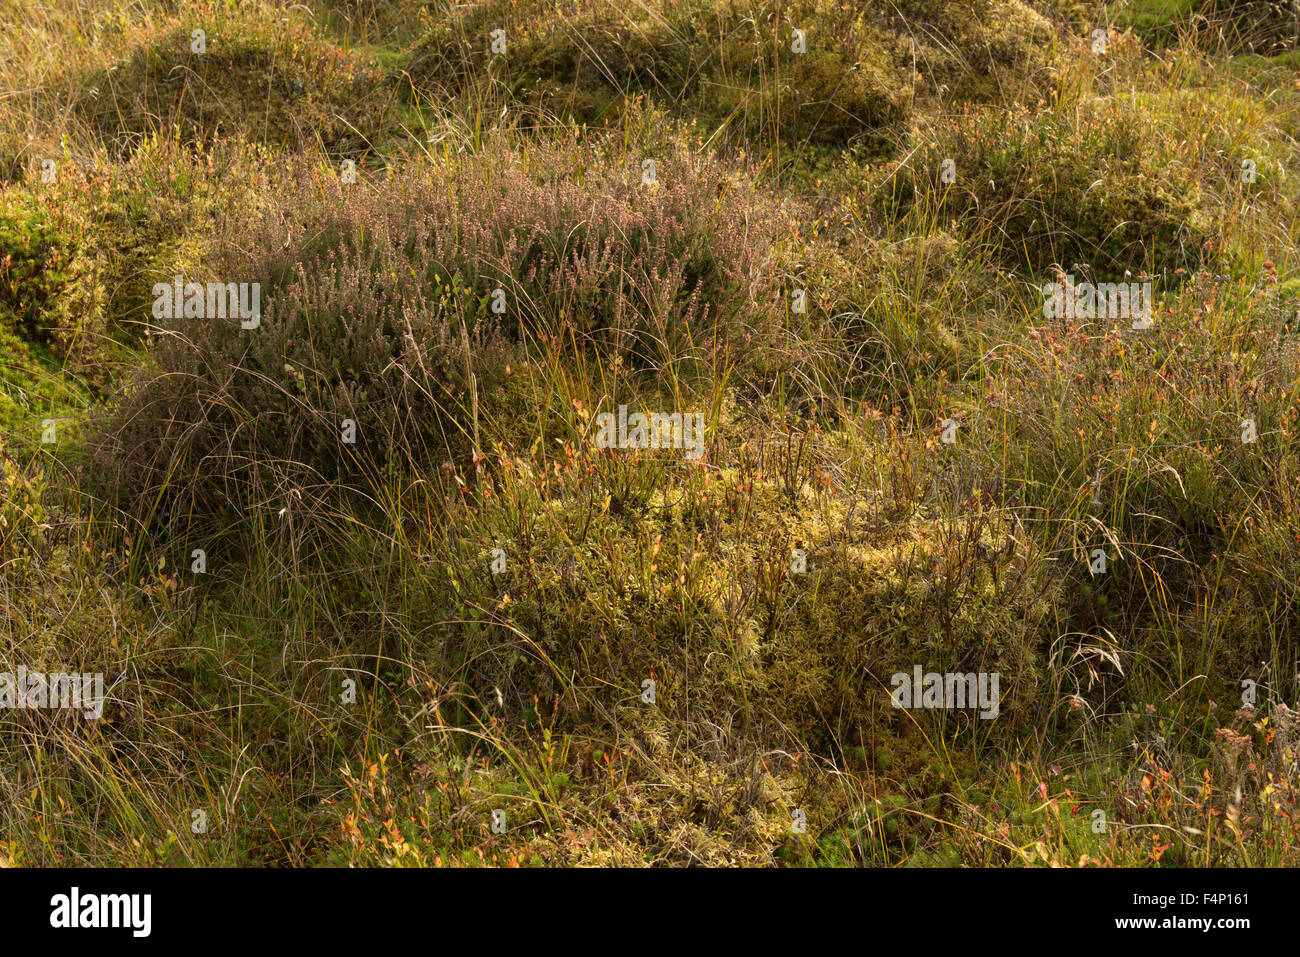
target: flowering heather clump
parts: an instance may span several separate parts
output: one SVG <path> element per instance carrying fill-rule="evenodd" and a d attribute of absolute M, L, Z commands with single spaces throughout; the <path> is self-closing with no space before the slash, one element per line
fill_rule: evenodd
<path fill-rule="evenodd" d="M 464 447 L 471 390 L 498 377 L 514 346 L 528 340 L 575 344 L 642 370 L 692 376 L 735 362 L 757 371 L 783 363 L 780 304 L 771 262 L 780 218 L 772 207 L 757 201 L 744 181 L 677 148 L 658 157 L 655 181 L 644 184 L 640 167 L 612 164 L 575 148 L 518 155 L 500 151 L 414 170 L 365 188 L 314 178 L 286 183 L 273 205 L 249 224 L 227 222 L 217 236 L 212 277 L 261 285 L 261 326 L 253 336 L 232 318 L 175 318 L 155 332 L 151 366 L 131 382 L 101 445 L 131 496 L 149 498 L 165 480 L 207 504 L 244 501 L 239 476 L 267 468 L 276 476 L 298 472 L 298 481 L 345 481 L 357 457 L 382 465 L 396 458 L 422 461 Z M 353 454 L 339 455 L 339 422 L 353 420 L 360 438 Z"/>

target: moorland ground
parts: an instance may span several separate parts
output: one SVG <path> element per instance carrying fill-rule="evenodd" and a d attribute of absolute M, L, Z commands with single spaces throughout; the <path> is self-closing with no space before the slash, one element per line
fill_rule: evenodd
<path fill-rule="evenodd" d="M 1297 248 L 1300 5 L 1225 0 L 633 0 L 205 2 L 0 0 L 0 663 L 5 671 L 102 673 L 109 687 L 102 716 L 0 703 L 0 864 L 79 865 L 1295 865 L 1300 624 L 1300 265 Z M 923 670 L 999 676 L 997 714 L 894 706 L 892 676 Z M 618 409 L 702 417 L 700 455 L 597 441 Z M 1046 291 L 1133 282 L 1154 295 L 1147 322 L 1108 310 L 1044 310 Z M 158 308 L 175 281 L 257 285 L 257 314 L 215 316 L 187 292 Z"/>

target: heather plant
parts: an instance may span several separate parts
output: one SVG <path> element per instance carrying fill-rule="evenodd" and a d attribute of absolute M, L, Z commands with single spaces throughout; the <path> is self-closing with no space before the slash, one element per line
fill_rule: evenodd
<path fill-rule="evenodd" d="M 619 163 L 568 147 L 523 157 L 508 152 L 458 159 L 367 186 L 316 176 L 285 183 L 281 199 L 249 224 L 226 222 L 202 281 L 257 282 L 262 304 L 260 327 L 248 330 L 232 318 L 177 319 L 154 330 L 150 369 L 130 383 L 105 433 L 104 448 L 133 498 L 146 503 L 165 486 L 192 494 L 204 509 L 251 500 L 244 471 L 267 467 L 315 486 L 343 481 L 359 459 L 380 467 L 395 462 L 432 462 L 475 450 L 475 403 L 491 401 L 511 356 L 529 345 L 598 350 L 632 371 L 692 378 L 742 365 L 757 372 L 785 362 L 781 307 L 770 260 L 781 220 L 721 166 L 702 165 L 680 148 L 657 157 L 657 179 L 647 184 L 634 157 Z M 351 450 L 339 440 L 343 421 L 352 421 L 359 439 Z"/>

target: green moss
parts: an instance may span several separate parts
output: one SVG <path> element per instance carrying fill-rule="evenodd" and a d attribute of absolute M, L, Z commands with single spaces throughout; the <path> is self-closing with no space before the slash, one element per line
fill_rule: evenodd
<path fill-rule="evenodd" d="M 492 609 L 482 628 L 451 627 L 441 639 L 475 665 L 472 684 L 486 694 L 496 687 L 513 700 L 560 695 L 559 676 L 598 675 L 631 701 L 643 678 L 653 674 L 658 681 L 659 709 L 680 730 L 721 719 L 743 702 L 746 733 L 763 733 L 763 746 L 791 746 L 796 739 L 829 756 L 849 741 L 906 740 L 896 772 L 915 767 L 925 736 L 1004 734 L 1034 712 L 1056 586 L 1043 556 L 1024 550 L 1000 568 L 940 552 L 920 515 L 870 529 L 854 529 L 848 504 L 805 489 L 793 497 L 777 475 L 745 478 L 729 467 L 707 485 L 648 453 L 582 451 L 570 467 L 611 492 L 602 505 L 599 493 L 580 518 L 560 500 L 536 497 L 534 470 L 518 461 L 457 533 L 467 540 L 452 569 L 455 605 Z M 955 714 L 903 712 L 890 705 L 891 676 L 920 664 L 926 671 L 999 673 L 1002 711 L 994 723 Z M 513 635 L 528 634 L 545 667 L 530 654 L 492 652 Z M 528 538 L 506 534 L 507 516 L 522 509 L 531 516 Z M 619 490 L 627 468 L 648 488 L 642 497 Z M 506 555 L 506 571 L 488 575 L 492 548 Z M 807 572 L 792 569 L 795 548 L 806 553 Z M 995 533 L 990 552 L 1002 548 Z"/>
<path fill-rule="evenodd" d="M 50 417 L 61 421 L 85 409 L 89 400 L 88 392 L 72 377 L 64 373 L 56 357 L 45 347 L 29 341 L 7 329 L 0 328 L 0 353 L 5 357 L 0 363 L 0 431 L 6 444 L 16 448 L 36 445 L 40 440 L 42 421 Z"/>
<path fill-rule="evenodd" d="M 1225 46 L 1231 52 L 1270 55 L 1282 50 L 1294 49 L 1300 38 L 1300 18 L 1291 4 L 1274 0 L 1134 0 L 1130 2 L 1110 4 L 1113 22 L 1141 34 L 1151 43 L 1173 44 L 1182 33 L 1201 33 L 1204 42 Z"/>
<path fill-rule="evenodd" d="M 1148 35 L 1159 34 L 1169 37 L 1177 26 L 1184 23 L 1197 12 L 1198 7 L 1205 5 L 1202 0 L 1133 0 L 1130 2 L 1116 5 L 1115 14 L 1117 24 Z"/>
<path fill-rule="evenodd" d="M 147 138 L 125 163 L 118 164 L 102 153 L 81 164 L 70 159 L 58 162 L 54 183 L 7 187 L 0 192 L 0 325 L 71 375 L 99 390 L 108 387 L 124 347 L 138 343 L 151 316 L 153 283 L 170 280 L 192 262 L 218 211 L 237 216 L 242 194 L 231 191 L 233 177 L 255 175 L 258 161 L 240 150 L 227 151 L 218 165 L 211 156 L 183 148 L 176 141 Z"/>

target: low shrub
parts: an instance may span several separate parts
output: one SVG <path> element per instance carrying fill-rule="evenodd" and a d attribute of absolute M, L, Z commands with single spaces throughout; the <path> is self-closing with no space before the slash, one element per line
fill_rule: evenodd
<path fill-rule="evenodd" d="M 532 343 L 598 350 L 628 368 L 655 375 L 690 377 L 740 366 L 757 371 L 788 364 L 776 247 L 783 237 L 777 208 L 758 201 L 742 179 L 678 146 L 656 157 L 656 179 L 645 183 L 637 158 L 599 156 L 573 148 L 535 149 L 527 159 L 502 146 L 482 156 L 458 157 L 379 183 L 343 184 L 333 177 L 298 177 L 278 190 L 276 203 L 247 222 L 226 219 L 201 279 L 260 286 L 260 327 L 246 330 L 236 318 L 162 320 L 153 334 L 149 368 L 133 378 L 106 420 L 100 446 L 123 493 L 147 509 L 166 488 L 205 513 L 252 501 L 266 482 L 316 488 L 359 479 L 357 469 L 442 460 L 470 449 L 479 397 L 493 394 L 508 364 Z M 356 445 L 343 444 L 340 429 L 345 418 L 356 424 Z"/>

